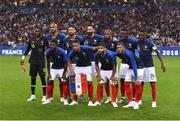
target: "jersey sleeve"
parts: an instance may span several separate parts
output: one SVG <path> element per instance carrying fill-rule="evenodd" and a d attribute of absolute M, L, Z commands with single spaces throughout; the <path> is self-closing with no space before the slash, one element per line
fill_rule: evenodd
<path fill-rule="evenodd" d="M 31 41 L 29 40 L 27 47 L 24 53 L 24 56 L 28 56 L 27 55 L 31 49 Z"/>
<path fill-rule="evenodd" d="M 149 46 L 151 47 L 153 51 L 157 50 L 157 47 L 155 43 L 151 40 L 149 42 Z"/>
<path fill-rule="evenodd" d="M 95 64 L 98 64 L 99 63 L 98 58 L 98 54 L 96 53 L 95 52 L 94 57 Z"/>
<path fill-rule="evenodd" d="M 138 76 L 137 73 L 137 66 L 135 58 L 133 53 L 127 52 L 127 56 L 130 58 L 130 62 L 132 66 L 134 74 L 134 78 L 136 81 Z"/>
<path fill-rule="evenodd" d="M 94 50 L 93 49 L 93 47 L 89 46 L 82 46 L 85 50 L 90 51 Z"/>
<path fill-rule="evenodd" d="M 71 63 L 73 60 L 74 55 L 74 51 L 72 49 L 68 55 L 68 58 Z"/>

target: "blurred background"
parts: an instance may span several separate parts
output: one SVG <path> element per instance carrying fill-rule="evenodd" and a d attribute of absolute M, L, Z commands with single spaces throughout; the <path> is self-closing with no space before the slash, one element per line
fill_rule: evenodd
<path fill-rule="evenodd" d="M 49 32 L 49 25 L 52 21 L 58 23 L 59 31 L 60 31 L 66 34 L 66 30 L 69 25 L 73 25 L 77 27 L 78 31 L 78 34 L 83 35 L 85 34 L 85 29 L 86 25 L 91 24 L 95 26 L 97 34 L 102 34 L 105 29 L 109 28 L 113 30 L 113 36 L 119 39 L 119 32 L 124 29 L 128 29 L 129 35 L 132 36 L 136 36 L 138 31 L 141 30 L 148 32 L 149 36 L 153 39 L 158 46 L 180 46 L 180 0 L 0 0 L 0 46 L 11 46 L 15 44 L 18 45 L 25 45 L 31 35 L 32 35 L 34 26 L 42 26 L 45 34 Z"/>

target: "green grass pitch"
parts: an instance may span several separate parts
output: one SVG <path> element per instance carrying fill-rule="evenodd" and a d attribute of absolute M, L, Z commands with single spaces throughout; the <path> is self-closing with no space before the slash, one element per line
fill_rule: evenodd
<path fill-rule="evenodd" d="M 139 110 L 127 109 L 123 109 L 119 104 L 119 108 L 114 108 L 109 104 L 104 104 L 100 107 L 88 107 L 87 103 L 74 106 L 65 106 L 61 103 L 59 101 L 58 81 L 56 81 L 55 86 L 54 96 L 55 100 L 51 104 L 47 105 L 42 105 L 40 101 L 42 96 L 41 86 L 39 78 L 37 78 L 37 87 L 36 94 L 37 100 L 32 102 L 26 102 L 26 100 L 30 95 L 30 79 L 27 72 L 25 75 L 21 74 L 19 62 L 21 56 L 0 56 L 0 119 L 3 120 L 15 119 L 20 120 L 20 119 L 25 120 L 25 119 L 32 120 L 39 120 L 44 119 L 48 120 L 52 119 L 56 120 L 65 119 L 101 119 L 99 120 L 106 119 L 120 119 L 124 120 L 129 119 L 143 119 L 141 120 L 148 119 L 180 119 L 180 91 L 179 86 L 180 88 L 180 57 L 165 57 L 163 58 L 165 62 L 167 71 L 163 73 L 160 68 L 160 63 L 156 57 L 154 59 L 155 63 L 158 82 L 157 85 L 158 88 L 157 93 L 157 108 L 152 110 L 151 105 L 151 95 L 150 86 L 147 82 L 145 85 L 143 97 L 143 104 Z M 92 82 L 94 83 L 94 94 L 96 91 L 96 82 Z M 26 66 L 28 67 L 27 61 L 26 57 Z M 120 95 L 120 93 L 117 94 Z"/>

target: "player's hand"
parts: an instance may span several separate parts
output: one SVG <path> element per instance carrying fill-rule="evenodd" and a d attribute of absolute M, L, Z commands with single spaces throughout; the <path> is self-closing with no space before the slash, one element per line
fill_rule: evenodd
<path fill-rule="evenodd" d="M 161 64 L 161 68 L 163 71 L 164 73 L 166 70 L 165 65 L 163 64 Z"/>
<path fill-rule="evenodd" d="M 20 61 L 20 65 L 24 65 L 25 61 L 24 63 L 24 59 L 21 59 Z"/>
<path fill-rule="evenodd" d="M 24 63 L 21 67 L 21 72 L 24 74 L 26 71 L 26 67 Z"/>
<path fill-rule="evenodd" d="M 133 83 L 135 83 L 135 85 L 139 86 L 141 83 L 139 80 L 137 80 Z"/>
<path fill-rule="evenodd" d="M 100 76 L 98 76 L 98 81 L 105 80 Z"/>
<path fill-rule="evenodd" d="M 115 80 L 114 76 L 111 76 L 110 79 L 111 81 L 115 81 Z"/>

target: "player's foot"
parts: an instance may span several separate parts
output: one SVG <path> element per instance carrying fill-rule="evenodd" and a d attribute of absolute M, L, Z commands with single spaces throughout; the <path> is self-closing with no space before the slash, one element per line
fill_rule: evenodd
<path fill-rule="evenodd" d="M 71 106 L 79 104 L 78 103 L 78 102 L 74 100 L 69 104 Z"/>
<path fill-rule="evenodd" d="M 156 108 L 157 106 L 155 101 L 153 101 L 152 104 L 152 108 Z"/>
<path fill-rule="evenodd" d="M 64 105 L 68 105 L 68 102 L 66 98 L 64 101 Z"/>
<path fill-rule="evenodd" d="M 93 102 L 91 101 L 89 101 L 88 106 L 93 106 Z"/>
<path fill-rule="evenodd" d="M 119 101 L 120 104 L 125 104 L 125 97 L 122 97 Z"/>
<path fill-rule="evenodd" d="M 134 107 L 134 102 L 132 101 L 130 102 L 128 102 L 130 103 L 122 107 L 125 108 Z"/>
<path fill-rule="evenodd" d="M 136 101 L 134 104 L 134 108 L 133 106 L 134 110 L 135 110 L 139 109 L 139 105 Z"/>
<path fill-rule="evenodd" d="M 64 98 L 62 97 L 60 97 L 60 102 L 64 102 Z"/>
<path fill-rule="evenodd" d="M 50 97 L 49 100 L 52 101 L 55 99 L 52 97 Z"/>
<path fill-rule="evenodd" d="M 32 96 L 28 99 L 27 98 L 28 103 L 30 101 L 36 100 L 36 96 L 34 95 L 30 95 Z"/>
<path fill-rule="evenodd" d="M 43 96 L 41 102 L 45 102 L 46 100 L 46 96 Z"/>
<path fill-rule="evenodd" d="M 51 103 L 51 101 L 52 100 L 48 99 L 41 104 L 45 105 Z"/>
<path fill-rule="evenodd" d="M 84 103 L 84 97 L 82 96 L 80 96 L 80 102 L 83 103 Z"/>
<path fill-rule="evenodd" d="M 140 105 L 142 105 L 142 100 L 139 100 L 138 103 Z"/>
<path fill-rule="evenodd" d="M 112 97 L 108 97 L 106 101 L 105 100 L 105 104 L 110 103 L 112 101 L 111 98 Z"/>
<path fill-rule="evenodd" d="M 118 107 L 117 103 L 116 102 L 112 102 L 113 107 L 116 107 L 114 108 Z"/>
<path fill-rule="evenodd" d="M 97 101 L 91 106 L 101 106 L 101 103 Z"/>

